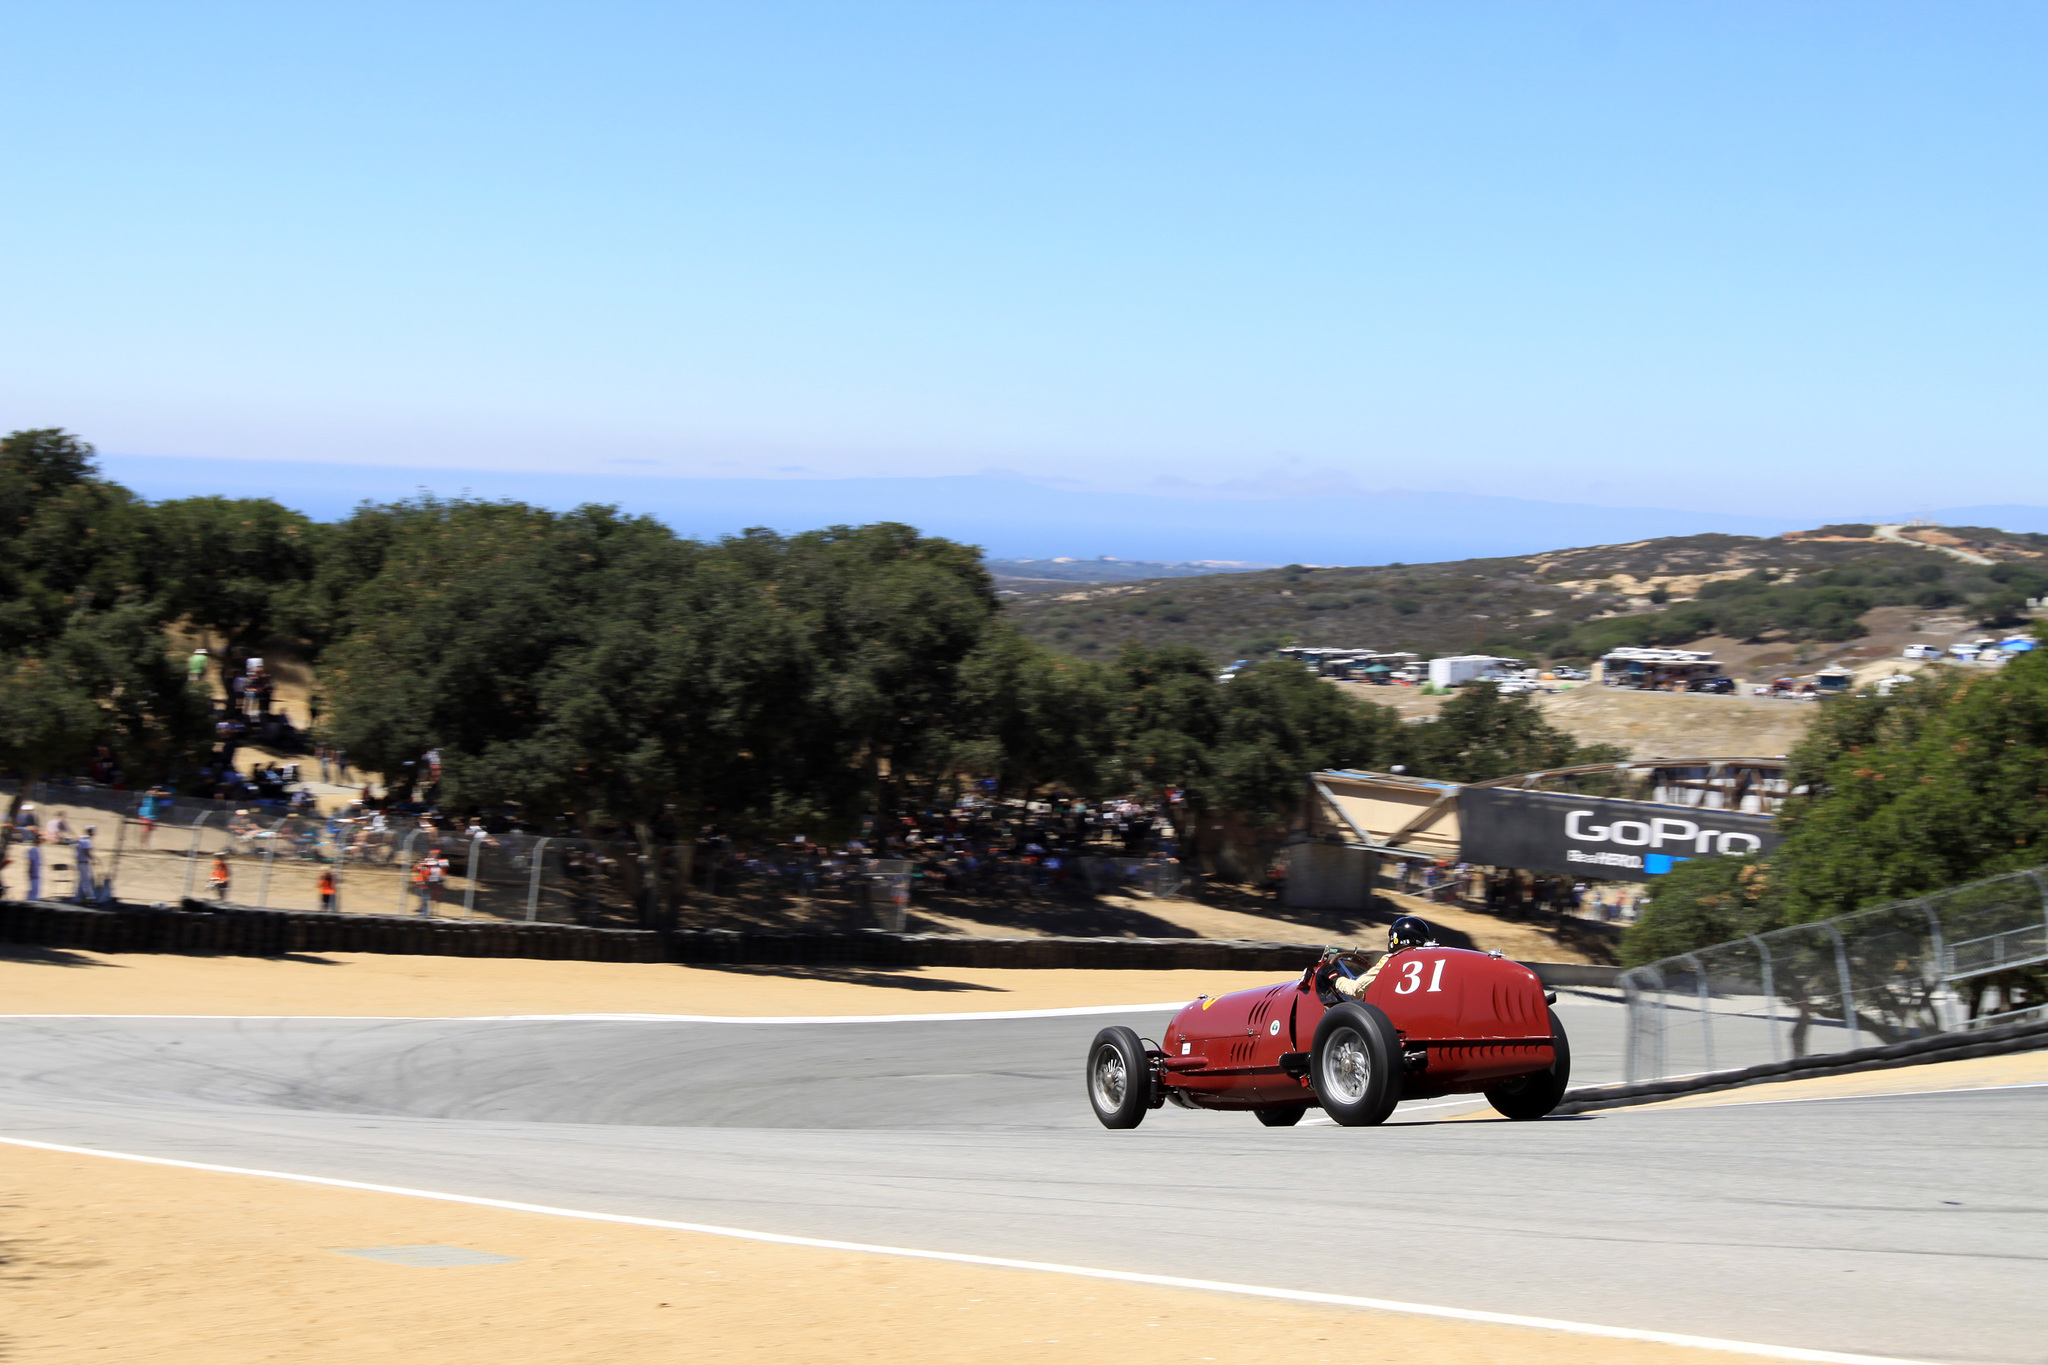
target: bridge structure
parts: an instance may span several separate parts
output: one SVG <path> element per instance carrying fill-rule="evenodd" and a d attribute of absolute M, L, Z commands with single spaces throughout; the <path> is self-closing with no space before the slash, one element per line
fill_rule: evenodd
<path fill-rule="evenodd" d="M 1459 805 L 1466 793 L 1491 790 L 1566 794 L 1638 804 L 1670 815 L 1711 811 L 1769 817 L 1794 793 L 1783 756 L 1702 755 L 1585 764 L 1521 773 L 1470 783 L 1435 781 L 1396 771 L 1334 770 L 1310 774 L 1306 817 L 1290 837 L 1289 903 L 1306 908 L 1363 908 L 1386 861 L 1472 861 Z"/>

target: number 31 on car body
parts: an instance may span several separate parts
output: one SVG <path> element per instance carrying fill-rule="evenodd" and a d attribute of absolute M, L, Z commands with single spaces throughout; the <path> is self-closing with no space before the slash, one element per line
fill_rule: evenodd
<path fill-rule="evenodd" d="M 1410 994 L 1422 989 L 1422 973 L 1425 963 L 1420 960 L 1412 960 L 1405 964 L 1399 981 L 1395 988 L 1395 994 Z M 1445 959 L 1439 958 L 1434 961 L 1426 992 L 1440 992 Z"/>

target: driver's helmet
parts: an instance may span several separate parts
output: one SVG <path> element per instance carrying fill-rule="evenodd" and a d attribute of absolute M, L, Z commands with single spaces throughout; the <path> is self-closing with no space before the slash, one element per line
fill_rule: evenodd
<path fill-rule="evenodd" d="M 1389 928 L 1388 953 L 1398 952 L 1403 949 L 1421 947 L 1433 941 L 1432 931 L 1425 921 L 1413 916 L 1402 916 L 1393 921 Z"/>

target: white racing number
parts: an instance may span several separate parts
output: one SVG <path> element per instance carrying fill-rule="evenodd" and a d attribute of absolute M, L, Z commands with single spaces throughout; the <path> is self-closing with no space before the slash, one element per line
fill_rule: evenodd
<path fill-rule="evenodd" d="M 1410 994 L 1422 989 L 1422 975 L 1424 964 L 1421 960 L 1411 960 L 1403 966 L 1400 980 L 1395 989 L 1396 994 Z M 1439 958 L 1434 961 L 1426 992 L 1440 993 L 1445 959 Z"/>

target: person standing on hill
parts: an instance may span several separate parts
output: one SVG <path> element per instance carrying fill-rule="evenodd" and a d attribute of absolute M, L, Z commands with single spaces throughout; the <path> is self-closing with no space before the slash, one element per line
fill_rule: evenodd
<path fill-rule="evenodd" d="M 323 868 L 318 879 L 318 889 L 320 900 L 320 908 L 323 912 L 332 913 L 336 908 L 336 883 L 332 868 Z"/>
<path fill-rule="evenodd" d="M 74 901 L 81 905 L 90 904 L 95 900 L 97 892 L 93 851 L 93 837 L 97 827 L 87 826 L 73 846 L 76 873 Z"/>
<path fill-rule="evenodd" d="M 39 836 L 32 824 L 21 830 L 21 839 L 24 849 L 24 862 L 27 880 L 26 899 L 33 901 L 40 900 L 42 895 L 42 858 Z"/>
<path fill-rule="evenodd" d="M 443 897 L 449 863 L 438 847 L 431 850 L 429 857 L 425 861 L 427 872 L 427 887 L 428 897 L 437 912 Z"/>
<path fill-rule="evenodd" d="M 419 915 L 432 917 L 441 900 L 448 866 L 440 848 L 435 847 L 415 864 L 412 873 L 414 888 L 420 899 Z"/>

